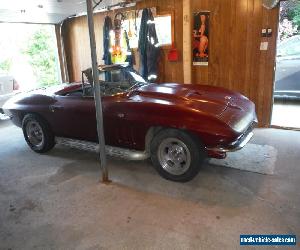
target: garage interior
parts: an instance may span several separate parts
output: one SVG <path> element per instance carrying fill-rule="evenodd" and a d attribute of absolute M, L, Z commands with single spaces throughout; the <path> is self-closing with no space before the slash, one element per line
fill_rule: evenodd
<path fill-rule="evenodd" d="M 137 162 L 108 157 L 107 162 L 111 183 L 101 183 L 101 172 L 98 153 L 75 149 L 59 145 L 46 154 L 36 154 L 27 146 L 21 129 L 14 126 L 10 120 L 0 119 L 0 249 L 240 249 L 240 234 L 277 234 L 300 235 L 300 195 L 298 190 L 300 178 L 300 135 L 296 128 L 288 129 L 272 125 L 273 94 L 274 90 L 277 39 L 280 9 L 278 4 L 270 9 L 263 7 L 263 0 L 166 0 L 162 1 L 154 0 L 128 1 L 117 9 L 106 8 L 121 1 L 103 1 L 96 7 L 100 10 L 94 14 L 94 22 L 98 61 L 103 63 L 103 30 L 104 20 L 107 16 L 114 17 L 118 11 L 139 10 L 146 8 L 155 8 L 157 15 L 170 15 L 173 43 L 179 53 L 179 59 L 170 63 L 168 55 L 172 45 L 161 47 L 158 74 L 158 84 L 166 82 L 187 84 L 191 83 L 221 87 L 239 92 L 255 103 L 259 126 L 254 131 L 254 137 L 243 150 L 228 154 L 228 159 L 206 161 L 195 179 L 186 183 L 171 182 L 160 177 L 153 168 L 150 160 Z M 31 5 L 12 8 L 7 2 L 0 12 L 0 21 L 7 23 L 45 23 L 55 25 L 61 77 L 63 82 L 82 82 L 82 71 L 92 66 L 88 23 L 86 13 L 86 2 L 77 0 L 48 0 L 43 5 L 38 1 L 31 1 Z M 192 13 L 209 10 L 210 14 L 209 66 L 193 66 L 189 60 L 189 51 L 185 45 L 191 42 L 189 36 L 192 32 Z M 49 5 L 49 13 L 21 16 L 20 10 L 30 13 L 34 5 L 42 9 Z M 271 36 L 262 36 L 262 29 L 272 29 Z M 59 8 L 60 4 L 64 4 L 64 8 Z"/>

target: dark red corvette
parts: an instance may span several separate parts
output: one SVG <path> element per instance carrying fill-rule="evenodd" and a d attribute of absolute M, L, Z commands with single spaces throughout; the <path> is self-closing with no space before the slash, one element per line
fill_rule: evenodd
<path fill-rule="evenodd" d="M 254 104 L 250 100 L 238 93 L 223 89 L 210 86 L 177 84 L 173 83 L 157 84 L 148 83 L 131 68 L 118 65 L 101 68 L 101 82 L 106 148 L 108 154 L 134 160 L 140 160 L 151 157 L 153 164 L 159 173 L 165 178 L 176 181 L 189 181 L 198 173 L 201 163 L 206 157 L 219 158 L 225 158 L 226 152 L 240 150 L 252 138 L 252 131 L 257 122 Z M 89 83 L 62 85 L 34 91 L 16 96 L 5 104 L 3 109 L 16 125 L 22 127 L 26 141 L 33 150 L 39 153 L 47 152 L 57 143 L 70 143 L 88 147 L 97 141 L 97 133 L 93 89 Z"/>

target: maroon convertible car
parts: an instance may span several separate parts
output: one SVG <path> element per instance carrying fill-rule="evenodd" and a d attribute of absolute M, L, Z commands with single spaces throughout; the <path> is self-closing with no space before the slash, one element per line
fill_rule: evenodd
<path fill-rule="evenodd" d="M 221 88 L 191 84 L 187 85 L 171 83 L 159 84 L 148 83 L 130 67 L 119 65 L 99 67 L 103 107 L 105 137 L 107 154 L 133 160 L 143 160 L 151 157 L 154 166 L 160 175 L 167 179 L 182 182 L 191 180 L 198 172 L 202 162 L 206 157 L 217 158 L 225 158 L 226 152 L 239 150 L 250 140 L 253 135 L 252 131 L 257 122 L 254 104 L 250 100 L 238 93 Z M 25 139 L 31 149 L 39 153 L 44 153 L 53 148 L 56 143 L 62 143 L 85 148 L 97 146 L 97 134 L 95 108 L 92 85 L 83 81 L 82 83 L 63 85 L 41 89 L 18 95 L 7 102 L 3 108 L 5 113 L 12 118 L 15 125 L 22 127 Z"/>

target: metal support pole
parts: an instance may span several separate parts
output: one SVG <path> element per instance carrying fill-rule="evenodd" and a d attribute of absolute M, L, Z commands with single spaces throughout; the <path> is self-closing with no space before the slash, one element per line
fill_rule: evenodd
<path fill-rule="evenodd" d="M 108 170 L 106 158 L 105 147 L 104 129 L 103 122 L 103 117 L 101 97 L 101 92 L 99 80 L 98 61 L 97 63 L 96 45 L 94 27 L 93 13 L 93 9 L 92 0 L 86 0 L 87 8 L 87 14 L 89 31 L 90 43 L 92 66 L 94 86 L 94 96 L 96 112 L 97 126 L 98 137 L 99 141 L 100 163 L 102 170 L 102 182 L 109 182 L 108 174 Z"/>

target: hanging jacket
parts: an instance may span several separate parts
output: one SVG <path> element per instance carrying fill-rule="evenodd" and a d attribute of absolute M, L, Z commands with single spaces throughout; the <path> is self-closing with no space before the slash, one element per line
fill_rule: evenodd
<path fill-rule="evenodd" d="M 160 53 L 160 50 L 155 25 L 154 18 L 152 13 L 150 9 L 143 9 L 139 37 L 138 49 L 139 49 L 141 63 L 140 70 L 140 74 L 146 79 L 150 81 L 156 81 L 157 77 L 158 67 L 158 61 Z"/>
<path fill-rule="evenodd" d="M 103 59 L 105 64 L 108 65 L 112 64 L 110 52 L 110 45 L 111 47 L 110 40 L 110 32 L 113 28 L 112 21 L 110 17 L 106 15 L 103 28 L 103 44 L 104 52 Z"/>
<path fill-rule="evenodd" d="M 157 36 L 154 18 L 150 9 L 149 10 L 148 33 L 147 50 L 147 60 L 148 76 L 148 80 L 152 82 L 153 81 L 154 83 L 157 79 L 158 75 L 158 68 L 160 52 L 158 37 Z"/>
<path fill-rule="evenodd" d="M 140 73 L 143 78 L 147 79 L 148 75 L 147 64 L 147 38 L 148 28 L 147 21 L 149 17 L 149 14 L 148 9 L 143 9 L 142 14 L 141 22 L 140 26 L 139 37 L 138 46 L 138 50 L 140 54 L 140 70 L 139 68 Z"/>

